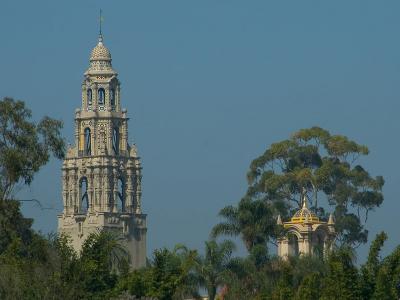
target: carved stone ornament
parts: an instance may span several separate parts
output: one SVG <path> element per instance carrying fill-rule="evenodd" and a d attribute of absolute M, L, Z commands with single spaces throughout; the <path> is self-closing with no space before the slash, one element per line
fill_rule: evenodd
<path fill-rule="evenodd" d="M 120 218 L 116 217 L 109 217 L 107 221 L 108 221 L 109 224 L 119 224 L 120 220 Z"/>

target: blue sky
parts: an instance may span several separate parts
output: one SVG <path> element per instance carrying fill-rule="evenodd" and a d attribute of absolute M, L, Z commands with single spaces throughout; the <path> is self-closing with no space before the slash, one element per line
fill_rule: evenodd
<path fill-rule="evenodd" d="M 400 208 L 398 197 L 399 176 L 400 46 L 400 1 L 218 1 L 214 0 L 192 1 L 34 1 L 2 0 L 0 4 L 0 97 L 9 96 L 26 101 L 37 119 L 46 114 L 63 120 L 65 124 L 63 132 L 68 141 L 72 142 L 74 109 L 80 106 L 80 84 L 87 66 L 90 52 L 97 42 L 99 8 L 103 9 L 105 43 L 111 51 L 115 68 L 122 83 L 122 101 L 130 116 L 130 140 L 137 144 L 143 163 L 143 207 L 148 216 L 148 250 L 185 242 L 189 247 L 202 248 L 212 226 L 218 222 L 217 213 L 222 207 L 238 202 L 246 188 L 245 174 L 251 160 L 260 154 L 272 143 L 286 138 L 297 129 L 318 125 L 338 134 L 343 134 L 370 147 L 370 155 L 360 162 L 374 175 L 383 175 L 386 181 L 384 205 L 369 216 L 370 240 L 378 231 L 385 230 L 390 236 L 384 251 L 391 251 L 400 241 L 396 224 Z M 31 204 L 24 205 L 24 214 L 35 218 L 35 228 L 48 232 L 56 230 L 56 216 L 61 210 L 61 162 L 53 160 L 40 173 L 30 187 L 21 191 L 21 197 L 32 196 L 55 209 L 42 211 Z M 365 257 L 366 247 L 360 247 L 360 258 Z"/>

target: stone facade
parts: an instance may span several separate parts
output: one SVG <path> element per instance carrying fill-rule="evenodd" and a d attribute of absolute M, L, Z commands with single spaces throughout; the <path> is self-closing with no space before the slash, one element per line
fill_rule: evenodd
<path fill-rule="evenodd" d="M 90 233 L 99 230 L 108 230 L 120 235 L 130 255 L 132 268 L 138 268 L 146 265 L 146 215 L 141 212 L 141 164 L 135 145 L 128 145 L 128 122 L 127 111 L 121 108 L 120 83 L 111 63 L 111 55 L 108 49 L 104 46 L 102 34 L 100 35 L 98 45 L 92 50 L 89 69 L 84 74 L 84 79 L 82 85 L 82 107 L 75 110 L 75 145 L 69 148 L 62 167 L 62 177 L 63 213 L 58 216 L 58 232 L 70 235 L 74 248 L 79 252 L 84 241 Z"/>
<path fill-rule="evenodd" d="M 320 220 L 313 212 L 308 209 L 306 197 L 304 195 L 302 208 L 296 212 L 289 222 L 282 222 L 280 216 L 278 216 L 277 224 L 283 226 L 285 234 L 280 238 L 278 240 L 278 255 L 286 260 L 288 256 L 309 255 L 315 255 L 323 257 L 330 251 L 333 246 L 336 234 L 335 233 L 333 217 L 331 214 L 327 223 Z"/>

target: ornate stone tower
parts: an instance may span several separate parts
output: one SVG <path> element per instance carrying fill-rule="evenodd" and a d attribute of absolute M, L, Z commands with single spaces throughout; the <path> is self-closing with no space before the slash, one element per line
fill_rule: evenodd
<path fill-rule="evenodd" d="M 132 268 L 145 267 L 146 259 L 146 215 L 142 214 L 141 207 L 141 166 L 135 145 L 128 145 L 128 119 L 126 109 L 121 109 L 120 83 L 111 63 L 111 55 L 108 49 L 104 46 L 102 33 L 100 34 L 97 46 L 91 52 L 89 69 L 84 74 L 84 79 L 82 85 L 82 107 L 75 110 L 75 145 L 69 148 L 62 167 L 63 197 L 64 210 L 62 214 L 58 216 L 59 226 L 59 232 L 69 234 L 73 241 L 73 247 L 79 252 L 84 241 L 91 232 L 101 229 L 115 232 L 121 236 L 130 255 Z"/>
<path fill-rule="evenodd" d="M 332 247 L 335 239 L 335 234 L 334 223 L 332 213 L 330 216 L 328 222 L 322 222 L 313 212 L 308 209 L 306 196 L 304 194 L 302 208 L 296 212 L 289 222 L 282 222 L 280 216 L 278 216 L 277 224 L 283 226 L 285 230 L 285 235 L 278 240 L 278 256 L 279 256 L 285 259 L 289 256 L 310 255 L 324 256 Z"/>

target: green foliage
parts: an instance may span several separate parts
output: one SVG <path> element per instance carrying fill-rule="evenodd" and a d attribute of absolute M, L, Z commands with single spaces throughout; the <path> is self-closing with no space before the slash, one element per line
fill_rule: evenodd
<path fill-rule="evenodd" d="M 213 227 L 213 236 L 224 235 L 241 236 L 248 250 L 257 244 L 265 244 L 275 240 L 280 234 L 280 228 L 273 223 L 279 214 L 285 219 L 289 218 L 301 205 L 302 196 L 305 192 L 312 205 L 312 210 L 323 219 L 328 218 L 324 208 L 331 206 L 336 220 L 335 229 L 338 234 L 337 240 L 340 244 L 354 246 L 367 242 L 368 231 L 364 228 L 369 212 L 383 203 L 382 188 L 385 182 L 381 176 L 373 177 L 360 165 L 356 164 L 357 158 L 369 153 L 368 148 L 340 135 L 331 135 L 328 131 L 318 127 L 306 128 L 294 133 L 291 138 L 271 145 L 262 155 L 252 161 L 247 176 L 249 186 L 246 194 L 237 206 L 230 206 L 221 210 L 220 215 L 225 221 Z"/>
<path fill-rule="evenodd" d="M 12 195 L 15 184 L 22 180 L 24 184 L 30 184 L 34 176 L 42 166 L 48 162 L 51 152 L 58 158 L 64 158 L 65 145 L 60 133 L 62 126 L 62 122 L 46 117 L 37 123 L 31 120 L 32 114 L 23 101 L 16 101 L 11 98 L 4 98 L 0 103 L 0 200 L 8 200 Z"/>
<path fill-rule="evenodd" d="M 293 269 L 289 267 L 291 266 L 288 264 L 283 264 L 282 266 L 281 273 L 276 285 L 273 290 L 272 292 L 271 299 L 273 300 L 277 300 L 292 299 L 294 295 L 294 290 L 292 282 L 293 278 Z"/>
<path fill-rule="evenodd" d="M 140 297 L 144 296 L 156 298 L 160 300 L 179 299 L 183 299 L 189 297 L 198 295 L 198 284 L 193 272 L 194 263 L 198 253 L 179 244 L 172 252 L 165 248 L 154 251 L 152 260 L 147 268 L 133 271 L 122 276 L 119 282 L 116 290 L 120 294 L 124 292 Z"/>
<path fill-rule="evenodd" d="M 398 299 L 400 295 L 400 246 L 398 246 L 392 253 L 383 260 L 377 273 L 376 284 L 372 299 Z"/>
<path fill-rule="evenodd" d="M 299 287 L 297 291 L 295 299 L 298 300 L 320 299 L 321 285 L 321 278 L 320 274 L 314 273 L 310 273 L 304 278 Z"/>
<path fill-rule="evenodd" d="M 353 254 L 350 248 L 342 248 L 330 254 L 327 264 L 328 266 L 328 272 L 322 281 L 322 294 L 320 299 L 328 300 L 336 299 L 347 300 L 361 299 L 359 274 L 357 269 L 353 263 Z"/>
<path fill-rule="evenodd" d="M 222 285 L 226 283 L 227 276 L 227 272 L 229 268 L 231 260 L 231 256 L 233 251 L 235 247 L 231 241 L 224 241 L 219 244 L 215 240 L 205 241 L 205 253 L 203 256 L 199 256 L 196 261 L 195 268 L 198 278 L 200 286 L 206 289 L 210 300 L 214 300 L 217 292 L 218 287 L 222 287 Z"/>
<path fill-rule="evenodd" d="M 282 203 L 271 203 L 260 200 L 252 200 L 247 197 L 240 200 L 238 207 L 230 206 L 224 208 L 220 211 L 220 215 L 227 221 L 217 224 L 212 231 L 212 236 L 216 237 L 220 235 L 230 235 L 232 236 L 241 235 L 246 247 L 250 251 L 255 245 L 266 245 L 272 235 L 274 238 L 279 233 L 279 229 L 274 218 L 275 213 L 280 211 L 284 212 L 284 209 L 279 205 Z M 267 235 L 268 231 L 271 235 Z"/>
<path fill-rule="evenodd" d="M 18 251 L 27 254 L 29 245 L 33 238 L 34 233 L 31 229 L 32 221 L 31 219 L 27 219 L 23 217 L 20 211 L 20 203 L 16 201 L 0 201 L 0 254 L 7 250 L 10 246 L 13 241 L 15 242 L 18 239 L 21 246 Z"/>
<path fill-rule="evenodd" d="M 98 297 L 100 299 L 104 298 L 116 284 L 118 279 L 117 274 L 118 271 L 126 269 L 125 265 L 128 263 L 128 254 L 118 239 L 118 237 L 111 233 L 106 231 L 101 231 L 90 234 L 84 243 L 80 255 L 79 263 L 80 267 L 80 279 L 86 291 L 94 298 Z"/>
<path fill-rule="evenodd" d="M 121 278 L 116 289 L 120 295 L 122 292 L 128 292 L 128 294 L 137 296 L 138 297 L 148 296 L 150 294 L 151 284 L 150 285 L 151 278 L 150 274 L 147 269 L 143 269 L 139 270 L 135 270 L 127 274 Z"/>
<path fill-rule="evenodd" d="M 0 299 L 116 299 L 121 295 L 130 295 L 154 297 L 160 300 L 174 300 L 198 297 L 199 287 L 207 290 L 210 299 L 222 299 L 222 295 L 217 296 L 217 291 L 222 291 L 226 299 L 238 300 L 309 299 L 399 299 L 400 277 L 400 246 L 382 260 L 379 255 L 387 236 L 383 232 L 378 235 L 371 245 L 367 262 L 358 270 L 354 263 L 354 252 L 348 247 L 339 248 L 332 252 L 326 260 L 309 256 L 294 257 L 284 260 L 270 255 L 267 246 L 282 234 L 275 221 L 278 213 L 287 219 L 299 203 L 299 197 L 305 187 L 315 210 L 321 217 L 325 217 L 323 208 L 318 205 L 319 195 L 325 195 L 325 203 L 335 208 L 336 228 L 343 243 L 349 245 L 366 242 L 368 234 L 358 212 L 364 211 L 366 215 L 383 201 L 381 190 L 384 183 L 382 177 L 373 178 L 360 166 L 353 164 L 358 155 L 368 155 L 368 148 L 358 144 L 343 136 L 334 136 L 325 130 L 315 127 L 298 131 L 289 139 L 272 145 L 264 154 L 253 161 L 248 174 L 249 186 L 247 193 L 237 206 L 226 207 L 219 213 L 225 220 L 213 228 L 213 237 L 223 234 L 241 236 L 248 250 L 247 257 L 232 258 L 234 244 L 230 241 L 218 242 L 214 239 L 206 242 L 203 256 L 179 244 L 174 250 L 162 249 L 156 250 L 147 267 L 139 270 L 129 270 L 127 253 L 118 237 L 109 232 L 103 231 L 91 234 L 86 240 L 79 255 L 72 249 L 69 237 L 64 235 L 44 237 L 31 229 L 32 221 L 21 214 L 19 202 L 11 199 L 13 187 L 18 183 L 30 184 L 35 174 L 48 160 L 51 153 L 59 158 L 63 157 L 64 145 L 60 135 L 61 122 L 45 117 L 38 123 L 30 122 L 31 113 L 22 102 L 6 98 L 0 101 L 0 182 Z"/>
<path fill-rule="evenodd" d="M 381 266 L 381 262 L 379 254 L 383 245 L 387 238 L 386 232 L 381 232 L 376 236 L 375 240 L 371 244 L 367 261 L 361 268 L 361 274 L 362 278 L 361 283 L 361 291 L 363 299 L 371 299 L 372 296 L 375 289 L 376 283 L 376 279 L 378 275 L 379 270 Z"/>

